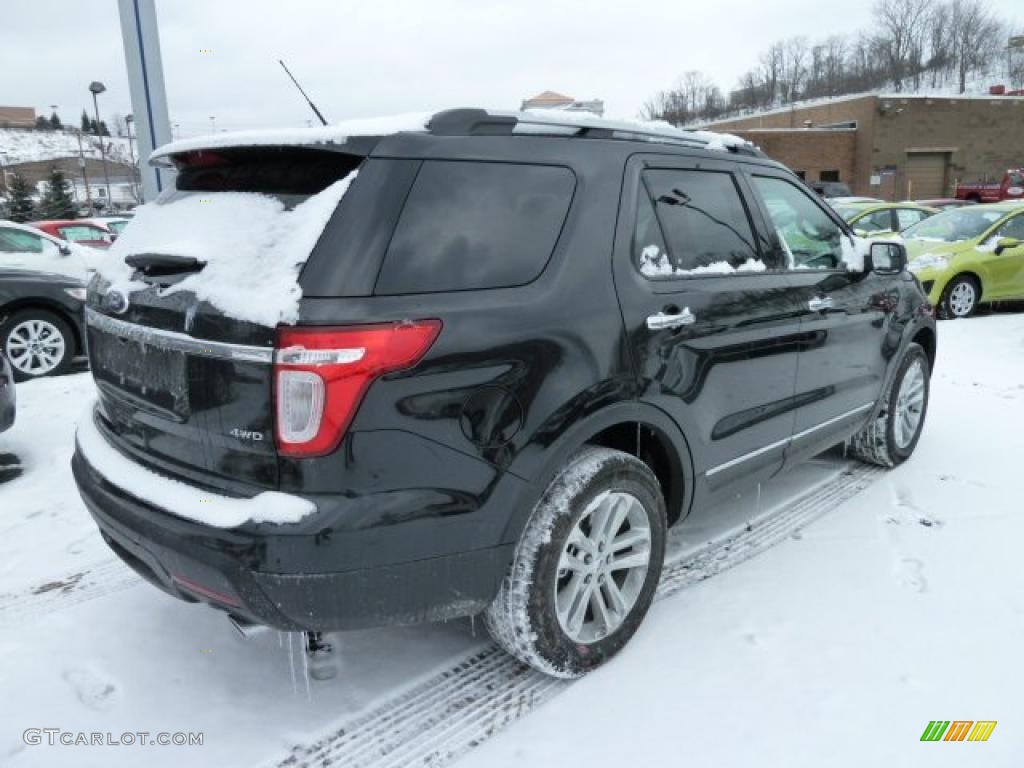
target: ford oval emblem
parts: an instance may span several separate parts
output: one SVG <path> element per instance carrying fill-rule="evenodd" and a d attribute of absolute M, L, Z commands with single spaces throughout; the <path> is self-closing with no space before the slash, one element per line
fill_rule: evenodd
<path fill-rule="evenodd" d="M 128 310 L 129 302 L 127 295 L 119 291 L 114 290 L 107 293 L 104 299 L 104 304 L 108 310 L 116 314 L 123 314 Z"/>

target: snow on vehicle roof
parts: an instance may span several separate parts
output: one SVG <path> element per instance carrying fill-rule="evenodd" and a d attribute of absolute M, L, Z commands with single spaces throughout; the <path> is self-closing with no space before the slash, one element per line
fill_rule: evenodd
<path fill-rule="evenodd" d="M 520 120 L 519 132 L 530 132 L 529 126 L 560 126 L 597 128 L 620 132 L 685 140 L 695 140 L 706 144 L 705 149 L 726 150 L 739 147 L 753 147 L 753 143 L 732 134 L 679 128 L 665 121 L 648 121 L 624 119 L 610 120 L 584 112 L 574 112 L 562 110 L 529 110 L 525 112 L 490 112 L 490 114 L 514 116 Z"/>
<path fill-rule="evenodd" d="M 165 161 L 173 155 L 194 151 L 260 146 L 295 146 L 327 144 L 344 144 L 350 137 L 387 135 L 402 132 L 426 132 L 435 113 L 409 113 L 394 116 L 351 120 L 326 126 L 298 129 L 275 129 L 228 132 L 172 142 L 156 149 L 150 157 L 150 162 Z M 593 128 L 628 134 L 696 142 L 708 149 L 725 151 L 741 147 L 754 147 L 752 143 L 734 135 L 700 130 L 680 129 L 664 121 L 608 120 L 588 113 L 557 110 L 536 110 L 524 112 L 488 110 L 487 114 L 497 117 L 514 117 L 517 121 L 514 133 L 536 134 L 574 132 L 582 128 Z"/>
<path fill-rule="evenodd" d="M 150 162 L 182 153 L 192 151 L 245 146 L 293 146 L 327 144 L 344 144 L 349 137 L 386 135 L 401 132 L 425 132 L 427 124 L 434 113 L 422 112 L 383 117 L 349 120 L 325 126 L 297 129 L 274 129 L 227 132 L 176 141 L 157 148 L 150 157 Z"/>

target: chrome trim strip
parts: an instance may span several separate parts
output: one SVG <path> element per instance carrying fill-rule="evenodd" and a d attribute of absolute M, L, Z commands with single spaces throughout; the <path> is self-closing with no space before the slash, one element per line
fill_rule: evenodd
<path fill-rule="evenodd" d="M 725 470 L 770 451 L 801 439 L 815 432 L 873 407 L 877 404 L 873 402 L 862 405 L 814 426 L 797 433 L 786 439 L 780 440 L 716 466 L 706 471 L 704 476 L 711 476 Z"/>
<path fill-rule="evenodd" d="M 86 321 L 88 325 L 102 331 L 128 340 L 135 341 L 166 350 L 204 357 L 239 362 L 248 362 L 264 364 L 272 364 L 274 351 L 272 348 L 243 345 L 200 339 L 182 333 L 130 323 L 100 313 L 91 308 L 86 308 Z"/>

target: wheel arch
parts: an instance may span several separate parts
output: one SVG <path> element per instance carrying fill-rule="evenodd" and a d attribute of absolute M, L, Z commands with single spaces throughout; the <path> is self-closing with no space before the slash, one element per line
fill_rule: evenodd
<path fill-rule="evenodd" d="M 937 339 L 935 330 L 928 326 L 923 326 L 917 330 L 911 338 L 911 342 L 919 344 L 924 350 L 928 359 L 930 372 L 934 370 L 937 350 Z"/>
<path fill-rule="evenodd" d="M 653 406 L 633 401 L 608 405 L 576 423 L 545 450 L 541 466 L 536 472 L 527 475 L 535 492 L 533 502 L 511 515 L 506 540 L 517 540 L 534 505 L 554 478 L 578 450 L 586 445 L 597 445 L 623 451 L 637 457 L 651 468 L 663 490 L 670 525 L 684 519 L 688 513 L 694 497 L 694 464 L 689 443 L 678 425 L 663 411 Z"/>

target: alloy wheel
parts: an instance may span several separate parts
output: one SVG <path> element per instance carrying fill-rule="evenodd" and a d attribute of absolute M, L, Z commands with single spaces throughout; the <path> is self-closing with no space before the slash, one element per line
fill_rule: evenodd
<path fill-rule="evenodd" d="M 55 325 L 45 320 L 31 319 L 22 322 L 13 327 L 8 335 L 5 346 L 5 352 L 13 368 L 28 376 L 36 377 L 46 375 L 54 370 L 60 365 L 66 354 L 66 344 L 63 334 Z"/>
<path fill-rule="evenodd" d="M 925 373 L 923 364 L 920 360 L 916 360 L 905 372 L 898 392 L 894 416 L 894 435 L 897 446 L 901 449 L 905 449 L 910 445 L 918 431 L 922 418 L 925 405 Z"/>
<path fill-rule="evenodd" d="M 558 577 L 555 584 L 555 607 L 560 627 L 572 641 L 585 644 L 595 642 L 615 632 L 623 623 L 636 603 L 645 584 L 651 553 L 651 531 L 647 514 L 639 499 L 625 492 L 604 492 L 592 502 L 571 531 L 558 563 Z"/>
<path fill-rule="evenodd" d="M 969 280 L 963 280 L 956 285 L 951 290 L 948 301 L 949 307 L 955 317 L 965 317 L 970 314 L 974 308 L 976 300 L 976 291 L 974 286 Z"/>

